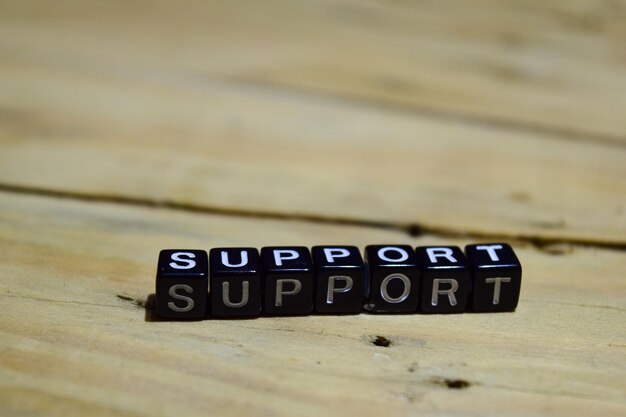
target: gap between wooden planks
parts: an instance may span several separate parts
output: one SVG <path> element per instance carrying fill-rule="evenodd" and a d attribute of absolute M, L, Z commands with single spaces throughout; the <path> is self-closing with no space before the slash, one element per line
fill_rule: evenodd
<path fill-rule="evenodd" d="M 285 95 L 248 86 L 190 77 L 188 73 L 160 71 L 140 67 L 106 66 L 93 61 L 72 66 L 62 60 L 40 61 L 20 58 L 18 53 L 1 70 L 8 80 L 0 97 L 5 117 L 0 128 L 0 183 L 8 187 L 107 197 L 133 198 L 212 209 L 353 220 L 410 227 L 414 225 L 441 232 L 559 240 L 620 246 L 626 243 L 625 201 L 626 149 L 600 143 L 572 142 L 545 136 L 480 125 L 459 124 L 368 108 L 360 105 L 310 97 Z"/>
<path fill-rule="evenodd" d="M 153 288 L 157 252 L 163 247 L 189 247 L 208 248 L 219 245 L 322 244 L 355 244 L 361 247 L 369 243 L 464 244 L 468 241 L 425 235 L 415 239 L 395 230 L 183 212 L 171 210 L 0 193 L 0 312 L 0 414 L 65 415 L 234 415 L 313 416 L 323 415 L 396 416 L 418 413 L 498 416 L 515 409 L 520 414 L 563 415 L 623 415 L 626 410 L 626 368 L 624 254 L 620 251 L 572 246 L 556 256 L 525 245 L 515 247 L 525 268 L 519 309 L 512 314 L 311 316 L 192 322 L 150 322 L 142 304 Z M 390 341 L 388 348 L 372 344 L 380 336 Z"/>

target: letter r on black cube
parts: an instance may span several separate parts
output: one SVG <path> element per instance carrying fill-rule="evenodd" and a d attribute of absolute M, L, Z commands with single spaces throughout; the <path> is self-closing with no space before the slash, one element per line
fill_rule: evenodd
<path fill-rule="evenodd" d="M 504 243 L 486 243 L 466 246 L 465 250 L 472 270 L 472 277 L 473 293 L 471 302 L 473 310 L 477 312 L 495 312 L 514 311 L 518 303 L 520 293 L 522 268 L 520 263 L 513 250 L 510 246 Z"/>
<path fill-rule="evenodd" d="M 205 317 L 208 294 L 208 259 L 206 251 L 200 250 L 174 249 L 160 251 L 158 263 L 156 282 L 156 314 L 162 318 L 183 319 L 201 319 Z"/>
<path fill-rule="evenodd" d="M 468 262 L 460 248 L 455 246 L 430 246 L 416 248 L 417 263 L 421 273 L 421 291 L 420 310 L 425 313 L 460 313 L 466 310 L 470 288 L 470 270 Z"/>

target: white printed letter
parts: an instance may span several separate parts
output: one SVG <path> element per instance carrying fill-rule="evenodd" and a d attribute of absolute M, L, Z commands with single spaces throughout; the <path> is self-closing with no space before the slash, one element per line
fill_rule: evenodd
<path fill-rule="evenodd" d="M 438 263 L 437 257 L 442 257 L 446 258 L 450 263 L 456 263 L 457 261 L 453 256 L 453 250 L 449 248 L 443 248 L 431 247 L 426 249 L 428 256 L 431 263 Z"/>
<path fill-rule="evenodd" d="M 299 255 L 297 254 L 299 253 L 294 250 L 275 250 L 273 251 L 275 263 L 276 266 L 282 266 L 283 264 L 282 260 L 292 260 L 297 259 Z"/>
<path fill-rule="evenodd" d="M 334 258 L 337 258 L 348 257 L 350 253 L 347 249 L 343 248 L 323 248 L 328 263 L 334 263 Z"/>
<path fill-rule="evenodd" d="M 247 251 L 243 250 L 241 252 L 241 262 L 237 264 L 231 264 L 229 260 L 228 252 L 226 251 L 222 251 L 221 254 L 221 261 L 224 266 L 235 268 L 237 267 L 241 267 L 247 265 L 248 261 L 248 256 Z"/>
<path fill-rule="evenodd" d="M 171 260 L 176 261 L 174 262 L 170 262 L 169 267 L 182 270 L 191 269 L 195 267 L 197 263 L 192 259 L 195 258 L 195 254 L 190 252 L 176 252 L 171 254 Z M 176 262 L 181 262 L 185 265 L 182 265 Z M 184 257 L 192 258 L 190 259 L 185 259 Z"/>
<path fill-rule="evenodd" d="M 409 255 L 404 249 L 395 247 L 384 247 L 379 250 L 377 254 L 380 259 L 384 261 L 393 263 L 397 263 L 405 261 L 409 258 Z M 396 252 L 400 256 L 393 257 L 389 257 L 386 252 Z"/>
<path fill-rule="evenodd" d="M 494 244 L 496 245 L 488 245 L 476 246 L 476 250 L 485 250 L 487 251 L 490 258 L 492 262 L 497 262 L 500 260 L 498 254 L 497 256 L 496 250 L 503 249 L 503 246 L 498 244 Z"/>

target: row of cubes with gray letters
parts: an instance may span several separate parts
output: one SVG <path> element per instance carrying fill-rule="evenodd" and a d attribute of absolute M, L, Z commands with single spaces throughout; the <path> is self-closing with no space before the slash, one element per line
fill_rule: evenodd
<path fill-rule="evenodd" d="M 514 311 L 518 302 L 521 284 L 521 265 L 512 248 L 505 243 L 467 245 L 464 252 L 457 246 L 426 246 L 414 248 L 404 245 L 372 245 L 366 247 L 364 259 L 356 246 L 316 246 L 311 249 L 299 246 L 263 247 L 260 252 L 254 248 L 212 248 L 208 256 L 205 250 L 174 249 L 162 250 L 159 256 L 156 283 L 156 312 L 160 317 L 174 319 L 201 319 L 207 317 L 251 317 L 261 315 L 302 315 L 314 312 L 322 314 L 357 314 L 363 311 L 374 313 L 459 313 L 467 311 L 484 312 Z"/>

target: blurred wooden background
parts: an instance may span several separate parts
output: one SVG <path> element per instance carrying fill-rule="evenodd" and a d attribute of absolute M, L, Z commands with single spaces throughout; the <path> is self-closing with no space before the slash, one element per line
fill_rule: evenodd
<path fill-rule="evenodd" d="M 519 1 L 339 1 L 180 2 L 144 1 L 0 2 L 0 415 L 254 416 L 559 415 L 626 415 L 626 2 L 605 0 Z M 158 250 L 168 247 L 236 246 L 399 243 L 454 244 L 501 240 L 514 244 L 525 270 L 520 305 L 513 314 L 320 316 L 184 323 L 156 322 L 144 305 L 153 288 Z M 372 343 L 379 335 L 391 341 L 387 348 Z"/>

